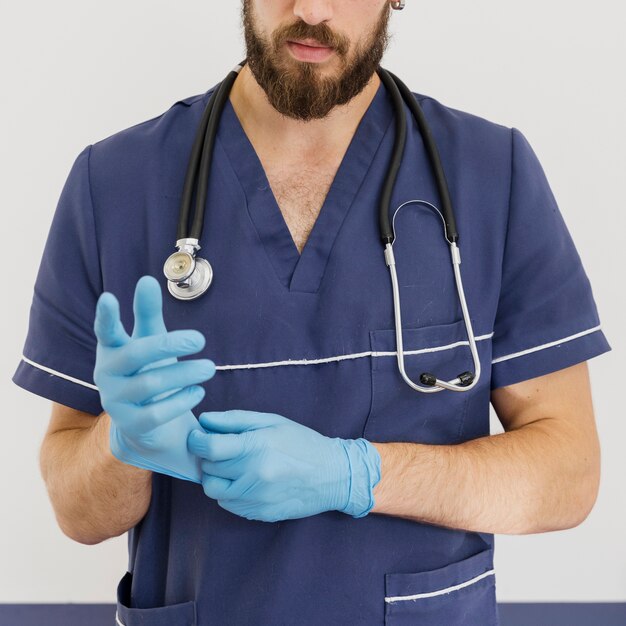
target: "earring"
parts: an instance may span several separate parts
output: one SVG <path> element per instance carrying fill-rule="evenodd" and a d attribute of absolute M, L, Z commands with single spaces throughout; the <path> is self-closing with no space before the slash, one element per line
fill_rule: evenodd
<path fill-rule="evenodd" d="M 391 4 L 392 9 L 397 10 L 402 10 L 405 6 L 405 0 L 399 0 L 395 1 L 392 1 Z"/>

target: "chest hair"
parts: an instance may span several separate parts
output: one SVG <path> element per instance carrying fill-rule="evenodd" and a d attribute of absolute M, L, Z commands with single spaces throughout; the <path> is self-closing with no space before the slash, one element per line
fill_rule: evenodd
<path fill-rule="evenodd" d="M 335 164 L 311 167 L 303 166 L 297 169 L 287 169 L 283 167 L 270 167 L 265 171 L 272 191 L 293 239 L 297 249 L 301 253 L 323 205 L 336 173 L 338 165 Z"/>

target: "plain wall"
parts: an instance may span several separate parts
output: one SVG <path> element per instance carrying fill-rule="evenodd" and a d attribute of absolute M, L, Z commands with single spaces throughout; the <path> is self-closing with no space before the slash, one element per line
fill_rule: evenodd
<path fill-rule="evenodd" d="M 14 385 L 10 380 L 21 356 L 37 269 L 59 194 L 75 158 L 84 147 L 122 129 L 161 114 L 177 100 L 206 91 L 244 57 L 239 17 L 240 2 L 108 1 L 81 0 L 12 3 L 1 1 L 0 52 L 2 60 L 0 154 L 6 271 L 13 279 L 4 286 L 0 385 L 5 408 L 0 445 L 0 487 L 3 501 L 0 519 L 0 602 L 114 602 L 116 584 L 127 568 L 126 535 L 89 547 L 66 539 L 57 526 L 38 468 L 38 450 L 49 419 L 51 403 Z M 602 445 L 603 476 L 598 502 L 586 522 L 574 529 L 546 534 L 496 537 L 497 592 L 499 601 L 626 601 L 626 552 L 623 443 L 626 439 L 622 391 L 624 281 L 618 236 L 626 231 L 621 185 L 626 171 L 624 116 L 626 110 L 623 25 L 626 17 L 623 3 L 600 0 L 594 3 L 535 0 L 512 3 L 490 0 L 427 3 L 407 0 L 407 8 L 392 15 L 393 38 L 383 65 L 398 74 L 412 89 L 451 106 L 521 130 L 538 154 L 590 278 L 603 327 L 613 351 L 589 362 L 597 421 Z M 142 244 L 130 237 L 127 245 Z"/>

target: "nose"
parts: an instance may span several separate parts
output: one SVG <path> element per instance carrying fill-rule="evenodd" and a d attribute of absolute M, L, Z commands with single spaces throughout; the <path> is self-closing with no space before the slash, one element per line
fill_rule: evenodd
<path fill-rule="evenodd" d="M 294 15 L 298 17 L 309 25 L 315 25 L 330 20 L 333 16 L 333 2 L 330 0 L 297 0 L 294 4 Z"/>

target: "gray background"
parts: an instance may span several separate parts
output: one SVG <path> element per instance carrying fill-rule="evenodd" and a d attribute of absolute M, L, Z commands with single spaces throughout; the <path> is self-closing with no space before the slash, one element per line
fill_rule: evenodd
<path fill-rule="evenodd" d="M 10 380 L 21 355 L 36 272 L 55 207 L 73 160 L 84 147 L 122 129 L 161 114 L 178 99 L 206 91 L 244 56 L 239 21 L 239 0 L 224 2 L 120 1 L 69 0 L 10 3 L 0 0 L 1 123 L 0 162 L 2 175 L 3 235 L 7 276 L 3 297 L 1 379 L 4 412 L 0 442 L 0 485 L 3 507 L 0 522 L 0 603 L 41 602 L 114 602 L 116 585 L 127 567 L 126 535 L 89 547 L 68 540 L 58 528 L 38 468 L 37 454 L 49 418 L 51 402 L 17 388 Z M 624 279 L 614 235 L 626 232 L 621 187 L 626 170 L 623 114 L 626 107 L 624 76 L 623 3 L 601 0 L 594 2 L 529 0 L 513 3 L 489 0 L 426 3 L 408 0 L 406 9 L 392 17 L 393 40 L 383 63 L 417 92 L 435 97 L 445 104 L 522 130 L 539 156 L 589 275 L 605 332 L 614 351 L 590 361 L 595 410 L 602 444 L 603 468 L 601 491 L 595 508 L 584 524 L 572 530 L 525 536 L 497 536 L 496 543 L 497 592 L 499 601 L 626 601 L 626 555 L 623 442 L 626 432 L 621 399 L 624 337 Z"/>

